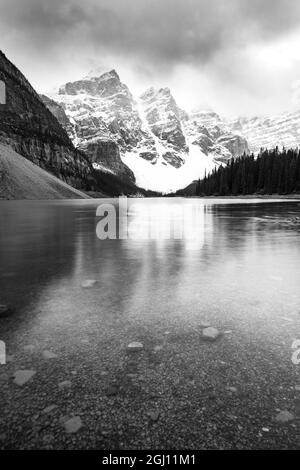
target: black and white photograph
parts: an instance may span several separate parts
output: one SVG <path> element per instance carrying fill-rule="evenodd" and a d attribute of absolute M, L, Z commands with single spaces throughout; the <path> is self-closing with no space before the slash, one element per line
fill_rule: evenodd
<path fill-rule="evenodd" d="M 78 455 L 93 456 L 98 467 L 115 465 L 123 468 L 185 466 L 198 466 L 208 451 L 292 451 L 300 449 L 300 0 L 0 0 L 0 456 L 7 454 L 45 455 Z"/>

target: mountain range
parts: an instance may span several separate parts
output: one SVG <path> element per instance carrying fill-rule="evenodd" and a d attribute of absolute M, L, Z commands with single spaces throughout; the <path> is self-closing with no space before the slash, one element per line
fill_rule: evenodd
<path fill-rule="evenodd" d="M 228 160 L 251 152 L 258 153 L 262 147 L 271 148 L 276 146 L 296 147 L 300 141 L 300 112 L 286 113 L 272 117 L 243 117 L 232 119 L 224 118 L 212 111 L 195 110 L 189 113 L 179 107 L 169 88 L 156 89 L 151 87 L 139 96 L 134 96 L 126 84 L 122 83 L 115 69 L 102 74 L 92 72 L 81 80 L 64 84 L 51 97 L 54 105 L 49 102 L 49 98 L 43 97 L 44 102 L 55 115 L 67 132 L 76 147 L 86 152 L 96 168 L 100 168 L 104 171 L 110 171 L 123 178 L 135 179 L 138 186 L 160 192 L 170 192 L 184 187 L 196 179 L 211 171 L 215 166 L 225 164 Z M 107 151 L 103 151 L 105 143 Z"/>
<path fill-rule="evenodd" d="M 132 94 L 127 85 L 123 83 L 115 69 L 98 76 L 91 73 L 81 80 L 64 84 L 51 97 L 41 96 L 45 104 L 57 118 L 68 134 L 74 145 L 88 155 L 94 167 L 108 172 L 112 172 L 120 177 L 135 180 L 138 186 L 155 191 L 167 192 L 182 188 L 194 179 L 202 176 L 217 165 L 224 163 L 229 159 L 250 152 L 246 139 L 237 133 L 233 133 L 229 126 L 225 126 L 223 121 L 206 124 L 204 114 L 196 112 L 189 114 L 178 106 L 169 88 L 156 89 L 152 87 L 137 97 Z"/>
<path fill-rule="evenodd" d="M 253 152 L 257 154 L 262 146 L 270 148 L 275 146 L 298 147 L 300 140 L 300 111 L 269 117 L 241 117 L 233 119 L 224 118 L 213 111 L 195 110 L 189 113 L 179 107 L 169 88 L 150 88 L 136 97 L 122 81 L 115 70 L 100 74 L 92 73 L 80 80 L 66 83 L 49 95 L 38 95 L 20 71 L 0 51 L 0 80 L 6 84 L 6 105 L 0 104 L 0 142 L 64 182 L 91 195 L 112 196 L 123 194 L 144 196 L 150 194 L 174 192 L 183 188 L 210 171 L 216 166 L 223 165 L 232 158 Z"/>
<path fill-rule="evenodd" d="M 26 193 L 28 198 L 53 198 L 54 194 L 66 197 L 66 184 L 69 185 L 69 197 L 76 195 L 80 197 L 79 193 L 71 190 L 75 188 L 84 191 L 81 197 L 86 197 L 86 193 L 97 196 L 116 196 L 121 194 L 136 195 L 147 195 L 146 191 L 136 186 L 134 175 L 130 170 L 126 168 L 126 178 L 121 178 L 112 171 L 104 171 L 100 168 L 95 169 L 88 154 L 76 147 L 69 136 L 70 129 L 68 129 L 69 118 L 65 117 L 64 122 L 64 111 L 58 120 L 55 115 L 60 106 L 51 102 L 56 111 L 51 112 L 40 97 L 17 67 L 0 51 L 0 83 L 5 89 L 5 100 L 0 102 L 0 198 L 26 198 Z M 97 144 L 97 152 L 102 153 L 108 159 L 111 153 L 118 155 L 118 146 L 114 142 Z M 19 157 L 25 158 L 31 162 L 31 166 L 23 165 L 24 170 L 23 181 L 19 171 L 17 179 L 14 173 L 19 161 Z M 30 189 L 28 184 L 36 184 L 42 191 L 36 193 Z M 47 171 L 57 180 L 50 179 L 45 177 Z M 49 189 L 53 183 L 55 187 L 55 191 Z M 12 164 L 7 163 L 10 155 Z M 46 170 L 42 173 L 39 169 Z M 62 181 L 63 185 L 58 183 Z"/>

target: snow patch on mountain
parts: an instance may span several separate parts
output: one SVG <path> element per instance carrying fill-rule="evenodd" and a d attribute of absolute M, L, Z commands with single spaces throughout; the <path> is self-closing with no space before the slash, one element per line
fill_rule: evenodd
<path fill-rule="evenodd" d="M 161 159 L 155 164 L 152 163 L 139 157 L 139 154 L 135 152 L 128 152 L 121 157 L 123 162 L 134 172 L 137 185 L 146 189 L 167 193 L 176 191 L 186 186 L 194 180 L 205 176 L 205 172 L 209 173 L 218 165 L 212 156 L 208 156 L 202 153 L 198 146 L 192 144 L 189 149 L 189 153 L 188 157 L 182 166 L 177 168 L 167 163 Z"/>

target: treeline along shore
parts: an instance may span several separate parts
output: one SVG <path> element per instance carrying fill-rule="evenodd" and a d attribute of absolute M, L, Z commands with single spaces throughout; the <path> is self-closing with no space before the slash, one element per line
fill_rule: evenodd
<path fill-rule="evenodd" d="M 264 150 L 263 148 L 257 158 L 252 154 L 248 156 L 244 155 L 236 159 L 230 160 L 226 166 L 221 166 L 213 170 L 211 174 L 207 175 L 196 183 L 195 188 L 195 196 L 234 196 L 251 195 L 255 194 L 260 195 L 268 195 L 277 194 L 281 195 L 300 194 L 300 149 L 279 150 L 277 146 L 274 150 Z"/>

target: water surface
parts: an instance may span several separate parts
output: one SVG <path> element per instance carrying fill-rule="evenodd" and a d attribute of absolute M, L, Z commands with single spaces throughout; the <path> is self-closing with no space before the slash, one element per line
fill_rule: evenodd
<path fill-rule="evenodd" d="M 35 378 L 29 396 L 37 398 L 45 388 L 56 396 L 58 381 L 71 376 L 77 377 L 76 396 L 89 396 L 90 408 L 100 406 L 100 414 L 106 410 L 101 400 L 96 406 L 105 375 L 109 373 L 109 382 L 135 373 L 147 383 L 130 395 L 137 397 L 142 393 L 163 393 L 167 402 L 180 380 L 184 381 L 182 396 L 194 395 L 185 389 L 190 380 L 199 394 L 190 405 L 190 423 L 199 407 L 199 397 L 212 388 L 221 394 L 229 385 L 250 386 L 252 413 L 259 415 L 264 411 L 268 427 L 278 409 L 287 408 L 295 412 L 293 389 L 299 379 L 299 367 L 291 362 L 292 342 L 299 336 L 300 302 L 300 225 L 289 221 L 299 215 L 300 202 L 296 201 L 234 200 L 193 199 L 192 204 L 200 206 L 201 232 L 193 241 L 189 236 L 193 225 L 187 226 L 184 239 L 116 240 L 99 240 L 96 235 L 96 208 L 101 202 L 117 204 L 117 200 L 46 202 L 0 201 L 0 302 L 13 306 L 15 313 L 10 319 L 0 322 L 0 339 L 6 340 L 8 353 L 15 358 L 8 366 L 12 372 L 17 368 L 36 368 L 41 378 Z M 184 211 L 174 209 L 188 206 L 192 200 L 181 199 L 139 200 L 146 213 L 156 214 L 155 218 L 144 217 L 142 212 L 129 211 L 129 221 L 138 225 L 153 224 L 160 229 L 168 222 L 162 206 L 170 208 L 171 217 L 181 224 Z M 201 323 L 208 323 L 222 330 L 223 336 L 215 345 L 201 345 Z M 167 447 L 164 425 L 156 433 L 144 436 L 138 445 L 137 435 L 132 431 L 137 446 Z M 126 357 L 126 346 L 131 341 L 142 341 L 145 347 L 141 362 Z M 44 349 L 55 351 L 58 357 L 47 371 L 40 355 Z M 260 445 L 267 447 L 286 445 L 286 439 L 278 429 L 279 435 Z M 202 438 L 189 443 L 193 446 L 207 446 L 204 437 L 208 420 L 204 418 L 200 427 Z M 230 446 L 233 441 L 221 430 L 215 446 Z M 276 403 L 269 399 L 264 405 L 257 393 L 278 395 Z M 83 289 L 81 283 L 88 279 L 98 281 L 91 289 Z M 21 441 L 26 448 L 29 441 L 20 436 L 11 438 L 17 447 Z M 185 438 L 174 433 L 177 446 L 187 444 Z M 130 417 L 116 415 L 115 419 L 129 426 Z M 261 426 L 253 424 L 256 446 Z M 118 436 L 118 445 L 135 445 Z M 242 441 L 241 447 L 247 447 L 248 428 Z M 42 437 L 34 441 L 36 446 L 43 447 Z M 227 367 L 225 375 L 220 370 L 223 361 Z M 28 354 L 28 345 L 34 346 L 34 353 Z M 94 448 L 96 440 L 90 438 L 89 445 Z M 170 425 L 166 414 L 165 425 Z"/>

